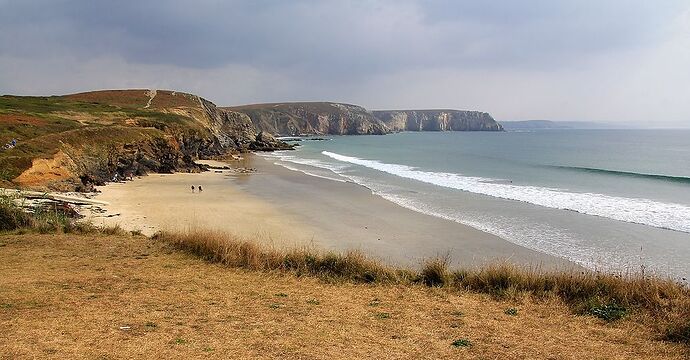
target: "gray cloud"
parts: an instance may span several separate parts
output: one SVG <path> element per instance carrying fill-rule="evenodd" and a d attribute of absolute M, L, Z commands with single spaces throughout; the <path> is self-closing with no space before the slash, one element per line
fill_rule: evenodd
<path fill-rule="evenodd" d="M 690 124 L 690 106 L 679 100 L 690 72 L 681 60 L 690 61 L 683 47 L 688 45 L 689 30 L 687 24 L 690 5 L 685 1 L 607 0 L 439 1 L 223 1 L 217 0 L 173 1 L 0 0 L 0 93 L 43 93 L 117 87 L 166 87 L 193 91 L 222 104 L 290 100 L 333 100 L 355 102 L 374 108 L 395 106 L 414 107 L 430 106 L 480 108 L 503 118 L 542 117 L 594 120 L 634 120 L 661 123 L 648 117 L 662 105 L 667 106 L 665 120 L 673 124 Z M 607 104 L 593 93 L 612 100 Z M 644 89 L 657 88 L 653 95 Z"/>

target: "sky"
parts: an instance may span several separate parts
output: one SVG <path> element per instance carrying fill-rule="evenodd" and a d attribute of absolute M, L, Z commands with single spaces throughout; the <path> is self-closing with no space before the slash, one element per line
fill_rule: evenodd
<path fill-rule="evenodd" d="M 108 0 L 0 0 L 0 94 L 46 95 L 115 88 L 143 88 L 170 89 L 198 94 L 220 105 L 290 101 L 333 101 L 357 104 L 372 109 L 454 108 L 487 111 L 499 120 L 540 119 L 617 122 L 652 127 L 690 127 L 690 0 L 426 0 L 337 1 L 295 0 L 194 0 Z"/>

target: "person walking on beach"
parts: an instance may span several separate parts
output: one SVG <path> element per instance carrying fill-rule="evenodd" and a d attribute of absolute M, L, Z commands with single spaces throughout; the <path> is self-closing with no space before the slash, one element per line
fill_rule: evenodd
<path fill-rule="evenodd" d="M 200 194 L 203 190 L 200 184 L 198 187 L 198 191 Z"/>
<path fill-rule="evenodd" d="M 195 193 L 195 186 L 193 185 L 192 184 L 191 189 L 192 193 Z"/>

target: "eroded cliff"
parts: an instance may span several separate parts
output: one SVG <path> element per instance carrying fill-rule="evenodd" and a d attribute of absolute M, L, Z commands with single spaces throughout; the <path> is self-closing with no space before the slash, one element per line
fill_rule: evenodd
<path fill-rule="evenodd" d="M 503 129 L 501 125 L 495 121 L 491 115 L 485 112 L 458 110 L 385 110 L 371 112 L 376 118 L 380 120 L 392 131 L 502 131 Z"/>
<path fill-rule="evenodd" d="M 303 102 L 299 103 L 286 103 L 258 104 L 223 108 L 227 110 L 240 112 L 248 115 L 257 130 L 278 135 L 301 135 L 305 134 L 316 135 L 381 135 L 389 132 L 385 125 L 364 108 L 355 105 L 327 102 Z"/>

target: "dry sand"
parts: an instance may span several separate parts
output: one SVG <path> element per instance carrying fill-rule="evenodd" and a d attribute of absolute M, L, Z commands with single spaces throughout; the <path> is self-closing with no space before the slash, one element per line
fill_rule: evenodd
<path fill-rule="evenodd" d="M 495 236 L 458 223 L 422 214 L 403 208 L 374 195 L 367 189 L 358 185 L 316 178 L 275 165 L 257 156 L 249 156 L 241 162 L 230 165 L 259 169 L 255 174 L 239 174 L 225 170 L 194 174 L 150 175 L 131 182 L 114 184 L 99 188 L 103 192 L 94 199 L 108 202 L 106 214 L 96 214 L 92 219 L 97 223 L 113 225 L 118 224 L 128 230 L 139 230 L 148 235 L 160 230 L 213 229 L 267 242 L 279 246 L 312 245 L 318 248 L 340 251 L 357 249 L 389 263 L 406 266 L 414 266 L 431 257 L 449 255 L 453 265 L 473 266 L 504 260 L 516 263 L 551 268 L 575 267 L 570 262 L 518 246 Z M 191 185 L 204 187 L 202 193 L 192 193 Z"/>
<path fill-rule="evenodd" d="M 107 212 L 103 214 L 92 213 L 87 215 L 94 223 L 104 225 L 118 225 L 129 231 L 139 230 L 146 235 L 151 235 L 160 230 L 173 231 L 184 231 L 198 229 L 212 229 L 263 241 L 272 241 L 280 238 L 282 243 L 288 245 L 304 244 L 308 243 L 313 232 L 288 214 L 279 212 L 268 203 L 238 190 L 229 178 L 247 176 L 226 171 L 215 172 L 218 170 L 197 174 L 180 173 L 176 174 L 153 174 L 130 182 L 109 184 L 98 189 L 102 192 L 94 198 L 108 203 L 102 207 Z M 203 192 L 191 190 L 191 185 L 203 187 Z"/>

